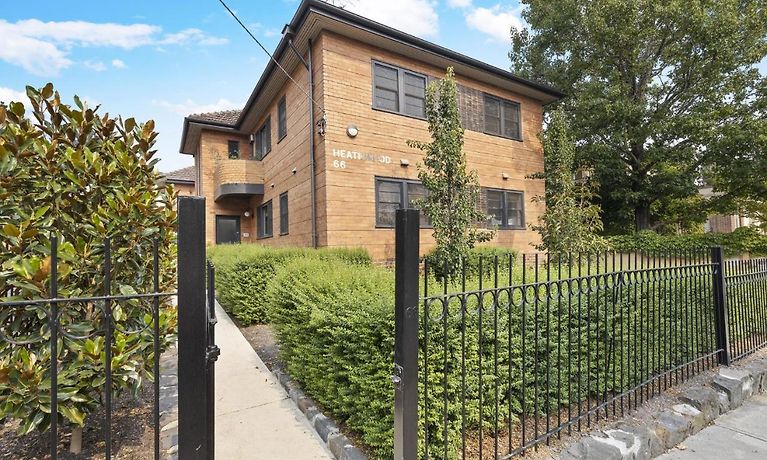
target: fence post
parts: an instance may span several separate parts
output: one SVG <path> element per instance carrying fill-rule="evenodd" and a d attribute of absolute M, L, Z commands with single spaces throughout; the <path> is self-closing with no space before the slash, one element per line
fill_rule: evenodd
<path fill-rule="evenodd" d="M 418 433 L 418 360 L 419 300 L 419 234 L 420 220 L 419 211 L 415 209 L 398 209 L 396 213 L 395 248 L 395 340 L 394 373 L 392 379 L 395 385 L 394 442 L 394 460 L 413 460 L 417 459 Z"/>
<path fill-rule="evenodd" d="M 207 381 L 206 377 L 207 361 L 207 341 L 208 315 L 206 307 L 205 228 L 205 199 L 200 197 L 185 197 L 178 197 L 177 207 L 178 214 L 178 377 L 179 423 L 178 427 L 179 445 L 178 458 L 198 460 L 212 459 L 210 445 L 212 441 L 208 435 L 209 417 L 214 416 L 207 411 Z"/>
<path fill-rule="evenodd" d="M 715 328 L 717 348 L 721 350 L 719 353 L 718 360 L 721 365 L 730 365 L 731 360 L 730 353 L 730 346 L 728 320 L 726 284 L 725 275 L 725 262 L 723 250 L 721 246 L 711 247 L 711 256 L 713 267 L 713 287 L 715 318 L 716 330 Z"/>

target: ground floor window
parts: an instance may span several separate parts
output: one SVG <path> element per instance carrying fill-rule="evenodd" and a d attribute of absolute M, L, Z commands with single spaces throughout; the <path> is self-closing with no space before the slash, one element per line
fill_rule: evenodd
<path fill-rule="evenodd" d="M 225 244 L 240 243 L 240 216 L 232 216 L 216 215 L 216 225 L 215 232 L 216 244 Z"/>
<path fill-rule="evenodd" d="M 502 229 L 525 229 L 524 208 L 524 196 L 523 192 L 488 188 L 482 188 L 481 193 L 482 205 L 480 209 L 489 216 L 488 224 Z"/>
<path fill-rule="evenodd" d="M 425 188 L 420 182 L 406 179 L 376 178 L 376 227 L 394 228 L 395 224 L 395 215 L 397 209 L 408 207 L 414 207 L 416 201 L 426 197 L 427 193 Z M 421 213 L 421 227 L 429 227 L 430 224 L 427 216 Z"/>
<path fill-rule="evenodd" d="M 259 207 L 257 211 L 257 227 L 258 225 L 257 234 L 258 238 L 262 238 L 271 237 L 273 233 L 272 226 L 273 215 L 272 212 L 272 201 L 270 200 Z"/>
<path fill-rule="evenodd" d="M 288 193 L 286 192 L 280 195 L 279 211 L 280 219 L 280 234 L 284 235 L 288 234 L 289 230 L 289 222 Z"/>

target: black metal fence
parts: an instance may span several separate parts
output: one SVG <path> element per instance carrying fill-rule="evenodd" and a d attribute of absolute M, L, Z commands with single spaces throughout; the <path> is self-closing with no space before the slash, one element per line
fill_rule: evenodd
<path fill-rule="evenodd" d="M 91 249 L 102 256 L 103 262 L 100 272 L 91 274 L 104 295 L 76 296 L 60 296 L 59 281 L 62 267 L 58 236 L 50 237 L 49 298 L 19 299 L 10 291 L 0 301 L 0 343 L 8 346 L 6 351 L 21 348 L 28 348 L 46 342 L 51 362 L 47 379 L 39 383 L 40 389 L 49 391 L 49 404 L 45 411 L 47 420 L 37 422 L 42 425 L 49 424 L 49 459 L 58 459 L 59 431 L 63 422 L 62 409 L 65 399 L 59 388 L 73 383 L 59 381 L 60 361 L 87 340 L 100 337 L 104 339 L 103 354 L 92 349 L 97 359 L 102 359 L 104 381 L 101 389 L 104 417 L 102 426 L 105 458 L 110 459 L 113 454 L 112 422 L 114 397 L 119 387 L 113 383 L 114 374 L 123 369 L 113 369 L 116 336 L 151 335 L 152 350 L 138 350 L 143 358 L 151 361 L 151 375 L 148 367 L 135 370 L 151 378 L 153 386 L 152 426 L 154 437 L 154 459 L 160 459 L 160 354 L 166 345 L 167 331 L 161 331 L 161 315 L 164 309 L 172 308 L 171 299 L 177 296 L 179 304 L 186 308 L 179 308 L 179 380 L 185 383 L 179 385 L 179 453 L 192 453 L 181 458 L 213 459 L 213 363 L 218 355 L 213 334 L 214 275 L 212 266 L 208 266 L 208 296 L 206 300 L 206 279 L 204 224 L 204 198 L 183 197 L 179 199 L 178 270 L 178 292 L 161 289 L 160 280 L 161 274 L 159 241 L 151 241 L 151 272 L 136 274 L 137 277 L 151 276 L 151 282 L 144 278 L 136 281 L 141 285 L 152 285 L 148 292 L 136 292 L 133 288 L 115 295 L 112 240 L 106 238 L 101 247 Z M 198 362 L 203 363 L 202 372 L 192 369 Z M 94 373 L 94 368 L 76 370 Z M 31 330 L 38 330 L 37 334 L 25 334 Z"/>
<path fill-rule="evenodd" d="M 397 294 L 395 373 L 395 454 L 395 458 L 511 458 L 565 433 L 587 428 L 601 419 L 622 415 L 672 386 L 721 363 L 740 358 L 764 345 L 767 338 L 767 266 L 763 260 L 723 262 L 722 249 L 628 254 L 539 254 L 465 261 L 459 267 L 432 267 L 427 263 L 418 272 L 418 218 L 404 210 L 398 214 L 397 271 Z"/>

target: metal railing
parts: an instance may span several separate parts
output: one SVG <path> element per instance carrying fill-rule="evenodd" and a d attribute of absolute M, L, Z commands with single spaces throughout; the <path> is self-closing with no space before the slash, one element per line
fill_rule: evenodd
<path fill-rule="evenodd" d="M 725 262 L 722 249 L 621 254 L 543 254 L 482 258 L 477 261 L 464 261 L 456 267 L 432 267 L 427 261 L 419 272 L 418 212 L 398 211 L 395 326 L 395 458 L 510 458 L 571 431 L 585 429 L 602 419 L 621 416 L 665 390 L 719 364 L 727 364 L 765 345 L 767 334 L 767 265 L 764 260 Z"/>

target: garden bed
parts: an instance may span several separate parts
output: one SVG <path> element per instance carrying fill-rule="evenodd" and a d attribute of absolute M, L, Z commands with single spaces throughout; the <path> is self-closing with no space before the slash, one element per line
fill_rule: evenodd
<path fill-rule="evenodd" d="M 152 423 L 153 391 L 150 385 L 142 388 L 135 399 L 127 392 L 115 399 L 112 417 L 112 434 L 113 446 L 112 459 L 151 459 L 154 454 L 154 441 Z M 0 426 L 0 460 L 40 460 L 49 458 L 49 432 L 34 432 L 24 436 L 17 436 L 18 421 L 12 421 Z M 90 415 L 83 430 L 82 451 L 80 455 L 70 454 L 69 443 L 71 428 L 67 426 L 60 427 L 59 434 L 58 458 L 66 460 L 103 459 L 105 446 L 103 428 L 105 412 L 103 409 Z"/>

